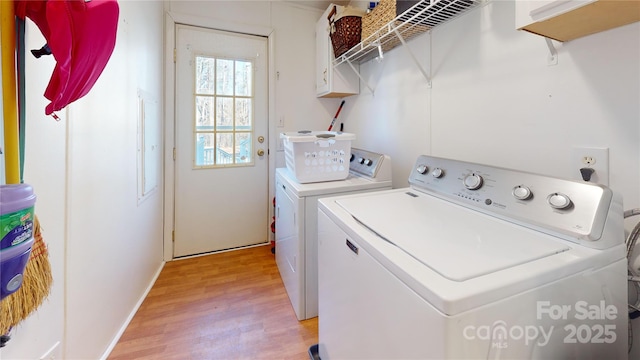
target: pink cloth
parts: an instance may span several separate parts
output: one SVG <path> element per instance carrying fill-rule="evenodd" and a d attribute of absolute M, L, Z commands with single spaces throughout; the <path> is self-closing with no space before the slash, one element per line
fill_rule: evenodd
<path fill-rule="evenodd" d="M 45 111 L 47 115 L 60 110 L 74 101 L 86 95 L 93 86 L 106 66 L 115 46 L 119 12 L 119 7 L 116 0 L 93 0 L 89 1 L 79 0 L 16 0 L 16 15 L 21 18 L 28 17 L 36 24 L 44 36 L 56 61 L 56 65 L 44 95 L 51 103 L 46 106 Z"/>

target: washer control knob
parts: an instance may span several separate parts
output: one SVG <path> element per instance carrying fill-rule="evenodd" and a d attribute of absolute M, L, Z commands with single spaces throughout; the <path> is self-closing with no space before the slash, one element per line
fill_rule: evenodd
<path fill-rule="evenodd" d="M 476 190 L 482 187 L 483 183 L 483 179 L 482 176 L 474 173 L 468 175 L 463 179 L 463 183 L 466 188 L 470 190 Z"/>
<path fill-rule="evenodd" d="M 360 164 L 364 164 L 365 163 L 365 159 L 363 158 L 359 158 L 358 161 Z"/>
<path fill-rule="evenodd" d="M 350 158 L 350 162 L 351 162 L 355 159 L 355 155 L 353 154 L 351 154 Z"/>
<path fill-rule="evenodd" d="M 519 185 L 515 187 L 514 187 L 512 191 L 513 196 L 517 199 L 520 200 L 527 200 L 531 198 L 532 194 L 530 188 L 524 185 Z"/>
<path fill-rule="evenodd" d="M 426 165 L 422 164 L 423 165 L 419 165 L 416 169 L 417 172 L 421 174 L 424 174 L 428 172 L 428 167 Z"/>
<path fill-rule="evenodd" d="M 569 208 L 572 204 L 572 202 L 570 198 L 566 195 L 561 193 L 551 193 L 547 198 L 547 200 L 550 206 L 555 209 L 565 209 Z"/>
<path fill-rule="evenodd" d="M 435 168 L 431 173 L 434 178 L 440 178 L 444 175 L 444 171 L 440 168 Z"/>
<path fill-rule="evenodd" d="M 367 166 L 371 166 L 373 163 L 374 162 L 370 159 L 366 159 L 365 158 L 364 163 Z"/>

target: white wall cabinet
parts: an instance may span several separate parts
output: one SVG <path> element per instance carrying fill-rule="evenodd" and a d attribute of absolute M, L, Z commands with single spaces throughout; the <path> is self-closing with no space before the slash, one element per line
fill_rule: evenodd
<path fill-rule="evenodd" d="M 640 1 L 587 0 L 517 0 L 516 5 L 516 28 L 559 41 L 567 41 L 628 24 L 640 21 Z"/>
<path fill-rule="evenodd" d="M 333 5 L 325 11 L 316 24 L 316 91 L 317 97 L 342 97 L 359 94 L 359 79 L 356 73 L 346 63 L 333 67 L 333 61 L 334 57 L 333 50 L 329 34 L 329 26 L 327 17 Z"/>

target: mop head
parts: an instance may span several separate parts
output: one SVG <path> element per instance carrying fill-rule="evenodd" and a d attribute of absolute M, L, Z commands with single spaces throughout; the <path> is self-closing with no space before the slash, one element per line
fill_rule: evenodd
<path fill-rule="evenodd" d="M 34 243 L 32 247 L 30 257 L 23 274 L 23 282 L 21 286 L 17 291 L 3 299 L 0 303 L 0 334 L 6 334 L 16 325 L 28 317 L 31 313 L 37 309 L 48 296 L 50 292 L 53 280 L 48 255 L 48 250 L 43 240 L 39 221 L 36 215 L 34 222 Z"/>

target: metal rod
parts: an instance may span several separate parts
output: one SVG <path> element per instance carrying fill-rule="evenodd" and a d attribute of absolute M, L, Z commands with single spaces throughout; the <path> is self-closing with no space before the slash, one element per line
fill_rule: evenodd
<path fill-rule="evenodd" d="M 345 59 L 345 60 L 347 63 L 356 74 L 358 77 L 373 94 L 374 92 L 373 88 L 371 88 L 367 82 L 361 75 L 359 72 L 353 65 L 349 59 Z"/>
<path fill-rule="evenodd" d="M 408 45 L 397 29 L 394 31 L 396 35 L 399 39 L 404 47 L 408 52 L 411 57 L 429 84 L 431 83 L 430 77 L 429 76 L 419 62 L 417 58 L 413 53 Z"/>
<path fill-rule="evenodd" d="M 550 54 L 548 57 L 548 65 L 556 65 L 558 61 L 557 56 L 557 52 L 550 38 L 545 38 Z"/>

